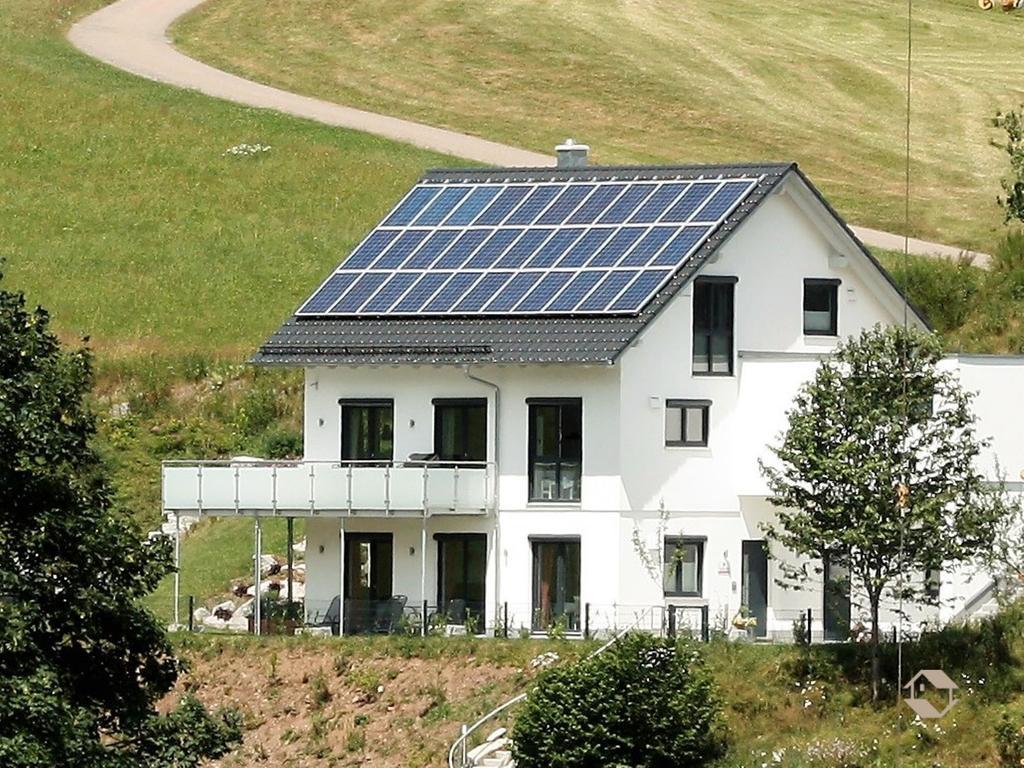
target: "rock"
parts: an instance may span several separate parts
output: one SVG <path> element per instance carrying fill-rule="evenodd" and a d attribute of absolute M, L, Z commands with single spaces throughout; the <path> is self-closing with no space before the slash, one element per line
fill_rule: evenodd
<path fill-rule="evenodd" d="M 507 728 L 501 727 L 491 732 L 486 738 L 485 741 L 487 742 L 491 742 L 501 738 L 505 736 L 507 732 Z"/>
<path fill-rule="evenodd" d="M 306 549 L 306 540 L 305 538 L 300 541 L 295 543 L 292 548 L 294 552 L 299 553 L 305 553 Z"/>
<path fill-rule="evenodd" d="M 248 600 L 238 607 L 236 611 L 236 615 L 239 615 L 247 619 L 253 615 L 254 607 L 254 600 Z"/>
<path fill-rule="evenodd" d="M 195 623 L 202 624 L 207 617 L 211 615 L 209 610 L 207 608 L 200 606 L 194 610 L 192 619 Z"/>
<path fill-rule="evenodd" d="M 214 617 L 225 621 L 231 618 L 235 611 L 235 604 L 231 601 L 226 601 L 215 606 L 212 612 Z"/>
<path fill-rule="evenodd" d="M 479 745 L 467 753 L 467 759 L 472 763 L 477 763 L 486 757 L 504 748 L 510 741 L 505 738 L 500 738 L 493 741 L 488 741 Z"/>
<path fill-rule="evenodd" d="M 260 556 L 260 570 L 261 576 L 270 575 L 277 572 L 281 567 L 273 554 L 264 554 Z"/>

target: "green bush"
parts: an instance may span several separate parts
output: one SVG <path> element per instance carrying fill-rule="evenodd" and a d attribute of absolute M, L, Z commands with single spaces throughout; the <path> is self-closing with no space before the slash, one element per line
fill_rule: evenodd
<path fill-rule="evenodd" d="M 970 259 L 962 257 L 958 259 L 895 255 L 887 260 L 889 269 L 894 279 L 904 290 L 912 302 L 917 306 L 940 333 L 948 333 L 961 327 L 967 320 L 974 305 L 975 298 L 982 286 L 982 271 L 972 265 Z"/>
<path fill-rule="evenodd" d="M 996 742 L 1000 759 L 1000 765 L 1017 767 L 1024 764 L 1024 718 L 1015 717 L 1008 712 L 1004 712 L 1001 720 L 996 726 L 995 730 Z"/>
<path fill-rule="evenodd" d="M 517 717 L 513 740 L 516 765 L 520 768 L 578 768 L 582 766 L 629 766 L 633 768 L 682 768 L 686 766 L 702 766 L 725 754 L 726 740 L 717 691 L 695 647 L 637 633 L 628 635 L 601 656 L 544 672 Z"/>
<path fill-rule="evenodd" d="M 294 431 L 281 427 L 271 427 L 260 439 L 259 453 L 263 458 L 275 459 L 300 458 L 303 454 L 303 435 L 299 432 Z"/>

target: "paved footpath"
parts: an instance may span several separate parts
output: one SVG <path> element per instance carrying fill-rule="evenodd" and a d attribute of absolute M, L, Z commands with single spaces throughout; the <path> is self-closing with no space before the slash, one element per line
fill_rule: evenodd
<path fill-rule="evenodd" d="M 68 36 L 73 45 L 88 55 L 136 75 L 248 106 L 271 109 L 334 126 L 358 130 L 446 154 L 490 165 L 541 167 L 554 165 L 553 156 L 521 149 L 460 133 L 353 108 L 264 85 L 217 69 L 189 57 L 174 48 L 167 36 L 168 26 L 206 0 L 119 0 L 73 24 Z M 901 251 L 905 244 L 902 236 L 853 225 L 854 233 L 869 246 Z M 910 251 L 915 254 L 957 256 L 963 249 L 911 238 Z M 975 254 L 975 263 L 984 264 L 989 258 L 984 254 Z"/>

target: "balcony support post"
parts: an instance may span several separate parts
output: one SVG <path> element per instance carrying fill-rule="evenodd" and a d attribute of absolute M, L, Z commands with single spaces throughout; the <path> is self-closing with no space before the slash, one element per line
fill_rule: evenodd
<path fill-rule="evenodd" d="M 345 608 L 345 560 L 346 556 L 345 547 L 345 517 L 339 517 L 339 579 L 338 583 L 339 589 L 338 637 L 344 635 Z"/>
<path fill-rule="evenodd" d="M 421 570 L 420 574 L 421 598 L 421 603 L 423 607 L 423 615 L 421 618 L 421 630 L 424 637 L 427 632 L 427 610 L 426 577 L 427 537 L 427 516 L 424 514 L 421 519 Z M 439 612 L 442 608 L 438 606 Z"/>
<path fill-rule="evenodd" d="M 289 516 L 286 521 L 287 523 L 287 565 L 288 569 L 287 590 L 287 594 L 288 612 L 285 618 L 290 618 L 292 615 L 294 574 L 293 575 L 294 561 L 293 547 L 294 545 L 294 518 Z"/>
<path fill-rule="evenodd" d="M 174 603 L 173 610 L 173 622 L 176 628 L 180 625 L 179 607 L 180 597 L 180 512 L 176 511 L 174 514 L 175 520 L 174 563 L 175 570 L 173 580 Z"/>
<path fill-rule="evenodd" d="M 253 611 L 254 621 L 254 634 L 257 636 L 261 635 L 261 576 L 262 536 L 261 521 L 258 515 L 256 515 L 254 529 L 254 607 Z"/>

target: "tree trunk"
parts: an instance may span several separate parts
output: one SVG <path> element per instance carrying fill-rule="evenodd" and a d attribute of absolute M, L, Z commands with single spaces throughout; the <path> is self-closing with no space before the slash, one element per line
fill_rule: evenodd
<path fill-rule="evenodd" d="M 879 608 L 880 596 L 871 595 L 871 619 L 872 623 L 871 644 L 871 672 L 872 702 L 877 703 L 880 697 L 880 676 L 879 637 L 880 636 L 879 617 Z"/>

